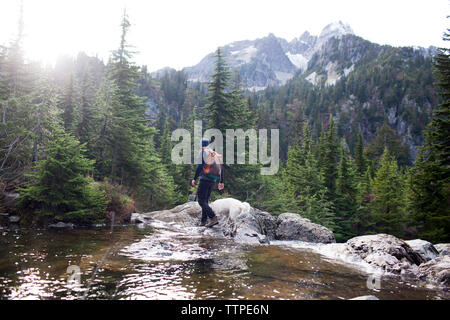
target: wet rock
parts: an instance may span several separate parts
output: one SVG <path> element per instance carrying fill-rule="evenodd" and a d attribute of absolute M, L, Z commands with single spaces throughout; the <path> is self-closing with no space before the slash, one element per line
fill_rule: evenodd
<path fill-rule="evenodd" d="M 439 256 L 439 252 L 438 251 L 433 245 L 433 244 L 427 241 L 419 239 L 414 239 L 416 240 L 411 240 L 405 241 L 415 252 L 419 254 L 428 261 L 435 258 L 435 257 Z"/>
<path fill-rule="evenodd" d="M 387 272 L 399 274 L 404 270 L 416 267 L 426 261 L 422 256 L 414 251 L 406 242 L 391 235 L 383 234 L 376 235 L 367 235 L 353 238 L 347 241 L 347 248 L 350 252 L 359 256 L 366 262 Z"/>
<path fill-rule="evenodd" d="M 197 202 L 189 202 L 178 206 L 172 209 L 168 210 L 157 211 L 149 213 L 145 213 L 140 216 L 145 220 L 154 219 L 166 222 L 173 222 L 179 225 L 187 227 L 193 227 L 197 226 L 200 221 L 201 217 L 201 208 Z"/>
<path fill-rule="evenodd" d="M 252 207 L 251 211 L 257 222 L 259 227 L 260 233 L 266 235 L 269 241 L 270 240 L 275 240 L 277 227 L 278 227 L 277 218 L 269 213 Z"/>
<path fill-rule="evenodd" d="M 450 243 L 440 243 L 433 246 L 438 250 L 440 256 L 450 255 Z"/>
<path fill-rule="evenodd" d="M 50 223 L 49 228 L 71 228 L 71 229 L 75 228 L 75 225 L 73 223 L 69 223 L 59 222 L 55 224 L 51 224 Z"/>
<path fill-rule="evenodd" d="M 427 262 L 420 265 L 417 271 L 417 275 L 420 279 L 437 283 L 444 286 L 450 286 L 450 256 L 445 255 L 443 256 L 437 257 Z"/>
<path fill-rule="evenodd" d="M 356 297 L 348 300 L 379 300 L 376 296 L 368 295 L 366 296 L 364 296 Z"/>
<path fill-rule="evenodd" d="M 297 214 L 289 213 L 282 214 L 278 217 L 274 216 L 267 212 L 254 208 L 248 206 L 248 204 L 242 203 L 244 209 L 239 212 L 232 222 L 228 219 L 229 211 L 223 203 L 228 203 L 222 199 L 220 205 L 217 202 L 218 209 L 216 213 L 219 221 L 218 225 L 211 228 L 198 227 L 201 217 L 201 208 L 197 202 L 189 202 L 178 206 L 172 209 L 140 214 L 135 212 L 131 216 L 131 222 L 146 225 L 152 224 L 154 226 L 155 221 L 160 221 L 168 223 L 173 223 L 182 227 L 188 232 L 212 236 L 227 236 L 232 238 L 236 242 L 244 244 L 266 244 L 275 239 L 286 240 L 299 240 L 320 243 L 331 243 L 335 242 L 333 233 L 325 227 L 315 224 Z M 239 206 L 240 201 L 229 199 L 230 206 Z M 214 211 L 215 202 L 210 204 Z"/>
<path fill-rule="evenodd" d="M 19 223 L 20 219 L 20 217 L 18 216 L 9 216 L 9 222 L 12 223 Z"/>
<path fill-rule="evenodd" d="M 130 218 L 130 222 L 136 224 L 140 224 L 145 223 L 145 218 L 142 214 L 138 213 L 132 213 Z"/>
<path fill-rule="evenodd" d="M 108 226 L 104 223 L 98 223 L 96 224 L 92 224 L 92 227 L 99 228 L 105 227 Z"/>
<path fill-rule="evenodd" d="M 235 242 L 246 244 L 256 244 L 267 243 L 268 239 L 265 235 L 261 233 L 260 224 L 252 210 L 242 212 L 235 218 L 234 227 L 228 219 L 228 212 L 216 212 L 220 224 L 211 228 L 197 227 L 201 219 L 201 208 L 197 202 L 188 202 L 172 209 L 140 214 L 132 214 L 131 221 L 135 223 L 151 224 L 155 227 L 154 221 L 160 221 L 175 224 L 184 228 L 185 232 L 192 232 L 194 235 L 200 233 L 207 236 L 218 237 L 222 237 L 226 235 L 233 238 Z M 211 203 L 212 208 L 214 203 Z"/>
<path fill-rule="evenodd" d="M 239 243 L 246 244 L 257 245 L 263 243 L 264 243 L 264 236 L 255 231 L 251 228 L 244 226 L 239 228 L 238 228 L 234 236 L 234 240 Z"/>
<path fill-rule="evenodd" d="M 322 243 L 334 243 L 335 241 L 334 235 L 332 231 L 323 226 L 313 223 L 308 219 L 302 218 L 299 214 L 293 213 L 284 213 L 278 216 L 278 226 L 276 230 L 276 239 L 281 240 L 298 240 L 307 242 Z"/>

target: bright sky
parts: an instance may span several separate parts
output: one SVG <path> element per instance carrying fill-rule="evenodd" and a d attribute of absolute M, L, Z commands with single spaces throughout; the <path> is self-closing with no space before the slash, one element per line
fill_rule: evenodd
<path fill-rule="evenodd" d="M 368 40 L 381 44 L 430 46 L 448 46 L 442 40 L 442 34 L 450 25 L 446 17 L 450 12 L 450 0 L 338 0 L 175 0 L 24 0 L 25 47 L 28 58 L 52 62 L 61 53 L 73 55 L 81 51 L 106 59 L 119 44 L 120 30 L 119 25 L 124 7 L 126 7 L 132 24 L 129 40 L 136 48 L 135 61 L 139 64 L 147 64 L 150 72 L 168 66 L 178 69 L 197 64 L 204 56 L 213 51 L 219 46 L 240 40 L 261 38 L 271 32 L 290 41 L 307 30 L 312 34 L 318 34 L 328 23 L 340 20 L 350 25 L 356 34 Z M 7 44 L 16 35 L 19 0 L 0 0 L 0 44 Z"/>

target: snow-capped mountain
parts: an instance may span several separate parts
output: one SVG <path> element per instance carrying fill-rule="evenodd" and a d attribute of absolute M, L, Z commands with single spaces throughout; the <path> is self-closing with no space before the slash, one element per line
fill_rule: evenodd
<path fill-rule="evenodd" d="M 382 47 L 356 36 L 349 25 L 339 21 L 327 25 L 318 36 L 312 35 L 307 31 L 300 36 L 289 42 L 272 34 L 260 39 L 239 41 L 221 47 L 224 56 L 231 70 L 239 72 L 244 86 L 251 91 L 258 91 L 270 86 L 282 85 L 295 76 L 302 75 L 306 80 L 315 85 L 322 83 L 326 85 L 334 85 L 340 79 L 353 71 L 361 59 L 369 59 L 370 52 L 369 48 L 375 45 L 378 53 L 382 52 L 386 46 Z M 210 81 L 210 76 L 214 73 L 215 53 L 210 53 L 196 65 L 184 69 L 190 81 Z M 426 57 L 435 54 L 436 48 L 411 47 L 418 54 Z"/>
<path fill-rule="evenodd" d="M 319 36 L 315 36 L 306 31 L 300 37 L 296 38 L 289 42 L 272 34 L 260 39 L 239 41 L 226 45 L 221 48 L 228 64 L 233 70 L 238 70 L 248 89 L 259 90 L 271 86 L 281 85 L 285 83 L 297 73 L 304 73 L 308 68 L 308 64 L 314 55 L 332 38 L 337 38 L 339 39 L 348 34 L 354 34 L 350 26 L 340 21 L 328 25 L 323 29 Z M 215 58 L 214 57 L 215 53 L 211 53 L 201 60 L 199 64 L 185 69 L 190 81 L 209 81 L 214 69 Z"/>

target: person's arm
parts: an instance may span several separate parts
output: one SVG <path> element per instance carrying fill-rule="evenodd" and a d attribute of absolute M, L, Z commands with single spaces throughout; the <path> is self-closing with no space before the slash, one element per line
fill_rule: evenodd
<path fill-rule="evenodd" d="M 218 187 L 219 191 L 224 189 L 224 168 L 222 164 L 221 169 L 221 171 L 219 183 Z"/>
<path fill-rule="evenodd" d="M 221 169 L 220 180 L 219 182 L 223 184 L 224 182 L 224 167 L 222 164 Z"/>
<path fill-rule="evenodd" d="M 202 158 L 202 163 L 197 164 L 197 165 L 194 177 L 192 181 L 191 180 L 191 185 L 194 186 L 195 186 L 195 183 L 200 174 L 201 174 L 204 164 L 203 149 L 200 154 L 201 160 Z"/>
<path fill-rule="evenodd" d="M 197 179 L 201 172 L 203 167 L 203 164 L 198 164 L 196 168 L 195 174 L 193 179 L 194 181 L 197 180 Z"/>

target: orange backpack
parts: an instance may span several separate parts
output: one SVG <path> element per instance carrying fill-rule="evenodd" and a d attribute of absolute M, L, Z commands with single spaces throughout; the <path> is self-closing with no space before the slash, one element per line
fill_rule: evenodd
<path fill-rule="evenodd" d="M 204 160 L 205 164 L 203 168 L 203 174 L 208 177 L 212 179 L 216 180 L 220 179 L 222 167 L 222 156 L 218 153 L 208 148 L 204 148 L 203 150 L 204 152 L 203 157 L 204 155 Z"/>

